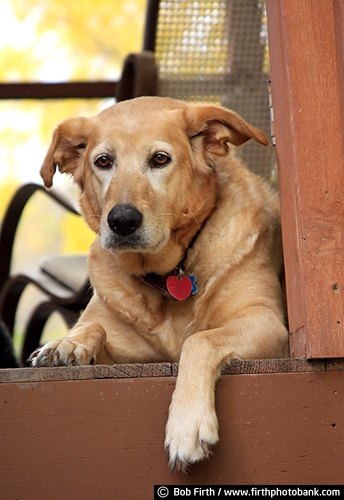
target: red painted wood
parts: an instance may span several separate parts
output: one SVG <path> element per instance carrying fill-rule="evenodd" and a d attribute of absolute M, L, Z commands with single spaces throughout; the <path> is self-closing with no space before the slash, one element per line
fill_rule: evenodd
<path fill-rule="evenodd" d="M 341 27 L 343 23 L 343 1 L 279 0 L 268 0 L 267 5 L 272 87 L 279 172 L 283 240 L 285 258 L 288 310 L 291 339 L 291 352 L 293 357 L 321 358 L 344 357 L 344 317 L 343 313 L 344 281 L 343 275 L 344 253 L 344 209 L 343 98 L 343 43 Z"/>
<path fill-rule="evenodd" d="M 0 384 L 0 499 L 63 498 L 84 499 L 113 498 L 124 500 L 153 498 L 153 484 L 182 484 L 186 485 L 227 484 L 263 485 L 274 484 L 344 484 L 342 466 L 344 459 L 344 372 L 317 372 L 226 375 L 219 381 L 216 392 L 221 441 L 214 449 L 214 455 L 206 462 L 192 466 L 188 475 L 169 474 L 163 448 L 164 432 L 168 409 L 175 382 L 175 377 L 101 379 L 4 383 Z"/>

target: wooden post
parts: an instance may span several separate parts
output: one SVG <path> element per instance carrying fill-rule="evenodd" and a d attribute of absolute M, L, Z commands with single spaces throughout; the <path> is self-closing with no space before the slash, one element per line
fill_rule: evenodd
<path fill-rule="evenodd" d="M 344 156 L 343 152 L 344 98 L 343 21 L 344 0 L 267 0 L 267 8 L 273 105 L 274 109 L 276 144 L 279 174 L 282 224 L 291 348 L 291 356 L 296 357 L 319 358 L 344 357 L 344 317 L 343 313 L 344 281 Z"/>

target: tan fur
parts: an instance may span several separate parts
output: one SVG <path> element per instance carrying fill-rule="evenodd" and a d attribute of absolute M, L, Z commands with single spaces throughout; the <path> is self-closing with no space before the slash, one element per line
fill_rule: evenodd
<path fill-rule="evenodd" d="M 179 361 L 179 373 L 166 428 L 165 446 L 169 453 L 171 470 L 178 469 L 208 456 L 208 447 L 218 441 L 218 424 L 215 411 L 214 386 L 223 364 L 233 359 L 288 357 L 288 335 L 284 323 L 282 297 L 279 279 L 282 268 L 282 258 L 278 201 L 265 182 L 233 159 L 229 152 L 229 143 L 240 145 L 250 139 L 269 145 L 264 133 L 247 123 L 234 112 L 213 105 L 191 105 L 170 99 L 156 98 L 140 98 L 114 105 L 93 118 L 77 118 L 66 121 L 56 129 L 41 171 L 46 186 L 51 187 L 55 169 L 71 174 L 81 189 L 80 206 L 86 222 L 98 234 L 89 255 L 89 274 L 95 293 L 81 318 L 66 338 L 50 342 L 31 356 L 33 366 L 67 365 L 71 364 Z M 174 302 L 136 278 L 151 273 L 170 275 L 185 256 L 185 273 L 196 275 L 199 292 L 183 301 Z M 112 207 L 129 202 L 143 214 L 143 225 L 137 230 L 139 242 L 127 247 L 115 241 L 113 232 L 106 220 Z M 161 151 L 170 155 L 171 162 L 162 168 L 151 167 L 151 157 Z M 93 163 L 100 154 L 112 155 L 112 168 L 101 170 Z M 199 233 L 190 248 L 190 241 Z"/>

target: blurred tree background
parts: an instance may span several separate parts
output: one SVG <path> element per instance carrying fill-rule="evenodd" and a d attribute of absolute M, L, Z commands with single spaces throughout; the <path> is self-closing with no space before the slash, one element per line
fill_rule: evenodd
<path fill-rule="evenodd" d="M 0 83 L 118 80 L 120 75 L 124 59 L 128 53 L 140 51 L 142 47 L 146 0 L 34 0 L 0 0 Z M 112 104 L 114 100 L 96 100 L 67 99 L 63 100 L 0 100 L 0 222 L 11 196 L 19 185 L 31 181 L 40 183 L 39 170 L 50 141 L 53 130 L 58 123 L 71 116 L 92 116 Z M 94 236 L 79 217 L 67 214 L 41 193 L 37 193 L 25 211 L 16 242 L 13 266 L 13 273 L 28 268 L 34 269 L 43 254 L 80 253 L 86 252 Z M 23 298 L 18 315 L 23 322 L 29 301 L 40 300 L 28 290 Z M 57 175 L 54 184 L 77 195 L 70 179 Z M 61 325 L 50 328 L 53 336 L 61 333 Z M 16 334 L 17 339 L 21 336 L 19 320 L 19 330 Z"/>

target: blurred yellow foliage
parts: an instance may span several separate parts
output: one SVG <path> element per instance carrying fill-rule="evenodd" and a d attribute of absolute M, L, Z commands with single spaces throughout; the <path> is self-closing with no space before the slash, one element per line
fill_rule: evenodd
<path fill-rule="evenodd" d="M 73 236 L 64 238 L 61 248 L 61 253 L 74 253 L 87 252 L 88 248 L 95 238 L 95 234 L 79 216 L 69 213 L 62 219 L 60 227 L 63 234 Z"/>
<path fill-rule="evenodd" d="M 128 52 L 142 49 L 142 38 L 146 0 L 88 0 L 3 0 L 2 16 L 7 15 L 8 19 L 3 18 L 3 22 L 12 23 L 14 31 L 21 31 L 21 43 L 15 33 L 9 33 L 9 43 L 2 44 L 0 64 L 0 80 L 11 80 L 28 81 L 42 78 L 45 68 L 48 72 L 43 79 L 50 80 L 49 71 L 54 74 L 54 80 L 58 80 L 56 76 L 59 72 L 64 80 L 68 68 L 68 79 L 100 79 L 113 77 Z M 61 63 L 60 67 L 54 68 L 58 59 Z"/>

